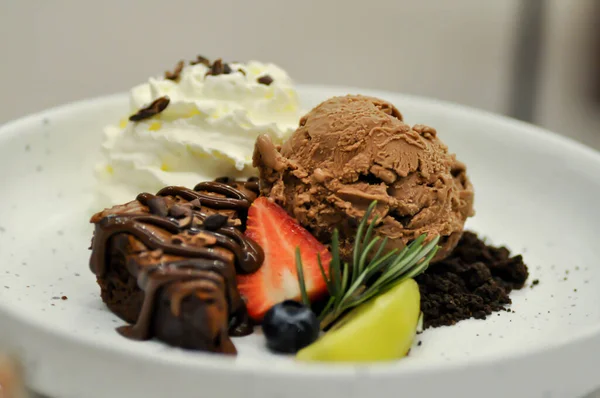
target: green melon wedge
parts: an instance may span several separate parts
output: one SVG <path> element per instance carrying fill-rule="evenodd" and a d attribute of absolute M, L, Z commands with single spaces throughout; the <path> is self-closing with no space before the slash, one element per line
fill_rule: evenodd
<path fill-rule="evenodd" d="M 420 295 L 417 283 L 412 279 L 407 279 L 383 294 L 357 307 L 349 313 L 329 331 L 314 343 L 298 352 L 297 359 L 303 361 L 338 362 L 367 362 L 396 360 L 407 355 L 415 336 L 420 312 Z"/>

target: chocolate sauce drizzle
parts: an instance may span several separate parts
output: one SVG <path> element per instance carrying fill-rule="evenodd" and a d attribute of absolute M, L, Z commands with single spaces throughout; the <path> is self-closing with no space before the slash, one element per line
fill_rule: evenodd
<path fill-rule="evenodd" d="M 96 224 L 90 263 L 91 271 L 101 278 L 106 272 L 109 261 L 107 254 L 110 238 L 118 234 L 127 234 L 133 236 L 147 247 L 148 264 L 141 264 L 137 261 L 128 261 L 128 270 L 137 280 L 138 287 L 144 291 L 144 301 L 136 325 L 119 328 L 121 334 L 134 339 L 144 340 L 151 337 L 151 325 L 157 293 L 162 288 L 175 282 L 179 284 L 176 299 L 171 301 L 171 312 L 176 316 L 180 315 L 182 298 L 197 293 L 192 282 L 204 280 L 216 286 L 215 278 L 222 278 L 226 287 L 225 294 L 229 310 L 229 334 L 234 335 L 243 335 L 251 333 L 252 328 L 247 315 L 245 305 L 237 290 L 236 273 L 245 274 L 256 272 L 263 262 L 264 254 L 260 246 L 246 236 L 237 228 L 227 223 L 213 231 L 202 227 L 203 221 L 211 215 L 202 210 L 208 208 L 222 211 L 234 210 L 240 219 L 244 222 L 252 200 L 246 193 L 224 182 L 205 182 L 197 185 L 194 190 L 181 187 L 166 187 L 155 195 L 144 193 L 137 196 L 141 211 L 114 213 L 102 217 L 96 216 L 91 220 Z M 254 191 L 253 181 L 245 184 L 245 188 Z M 217 196 L 210 193 L 224 195 Z"/>

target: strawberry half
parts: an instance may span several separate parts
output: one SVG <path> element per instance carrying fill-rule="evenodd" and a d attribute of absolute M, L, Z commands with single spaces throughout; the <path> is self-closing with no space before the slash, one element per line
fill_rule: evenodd
<path fill-rule="evenodd" d="M 296 267 L 296 247 L 300 248 L 305 282 L 308 295 L 311 300 L 317 299 L 327 294 L 327 287 L 318 264 L 317 256 L 319 252 L 323 266 L 327 275 L 331 256 L 326 247 L 322 244 L 279 206 L 265 197 L 260 197 L 253 202 L 249 210 L 247 222 L 246 236 L 252 239 L 262 247 L 265 257 L 263 264 L 257 272 L 247 275 L 238 275 L 237 280 L 240 293 L 245 298 L 249 315 L 256 321 L 261 321 L 267 311 L 275 305 L 285 300 L 300 300 L 301 296 Z"/>

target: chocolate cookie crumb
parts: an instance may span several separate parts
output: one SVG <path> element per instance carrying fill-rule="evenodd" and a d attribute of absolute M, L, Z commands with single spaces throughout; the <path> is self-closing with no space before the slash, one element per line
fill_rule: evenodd
<path fill-rule="evenodd" d="M 426 272 L 416 278 L 421 291 L 421 309 L 424 315 L 424 328 L 452 325 L 462 320 L 471 318 L 484 319 L 494 311 L 510 311 L 504 307 L 512 302 L 508 294 L 514 289 L 522 288 L 528 276 L 527 266 L 523 262 L 522 255 L 512 256 L 506 247 L 497 248 L 487 245 L 472 232 L 465 232 L 456 248 L 448 258 L 430 266 Z"/>
<path fill-rule="evenodd" d="M 140 109 L 137 113 L 130 116 L 128 120 L 136 122 L 149 118 L 158 114 L 165 110 L 169 104 L 170 100 L 168 96 L 163 96 L 153 101 L 151 104 L 144 108 Z"/>
<path fill-rule="evenodd" d="M 274 80 L 273 79 L 270 75 L 265 75 L 258 78 L 257 77 L 257 82 L 268 86 L 273 83 Z"/>
<path fill-rule="evenodd" d="M 210 60 L 207 58 L 200 55 L 198 55 L 196 59 L 196 60 L 190 62 L 190 65 L 193 65 L 202 64 L 208 67 L 210 67 Z"/>
<path fill-rule="evenodd" d="M 63 301 L 68 299 L 68 297 L 63 295 L 61 298 L 62 301 L 63 299 Z"/>
<path fill-rule="evenodd" d="M 174 72 L 168 71 L 165 72 L 165 79 L 166 79 L 178 82 L 180 78 L 180 75 L 183 69 L 185 64 L 183 60 L 180 60 L 175 67 L 176 68 L 172 71 Z"/>

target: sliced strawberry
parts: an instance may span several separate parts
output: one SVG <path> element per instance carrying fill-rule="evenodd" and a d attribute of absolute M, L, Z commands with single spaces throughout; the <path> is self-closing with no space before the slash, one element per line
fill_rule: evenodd
<path fill-rule="evenodd" d="M 322 244 L 279 206 L 265 197 L 260 197 L 254 201 L 248 212 L 246 235 L 259 244 L 264 249 L 265 257 L 263 265 L 257 272 L 249 275 L 238 275 L 237 280 L 240 293 L 245 297 L 249 314 L 255 321 L 261 321 L 265 313 L 276 304 L 288 299 L 295 300 L 300 300 L 301 296 L 296 267 L 296 247 L 300 248 L 305 282 L 308 295 L 311 300 L 320 298 L 327 293 L 327 287 L 318 264 L 317 257 L 318 252 L 327 275 L 331 256 L 326 247 Z"/>

